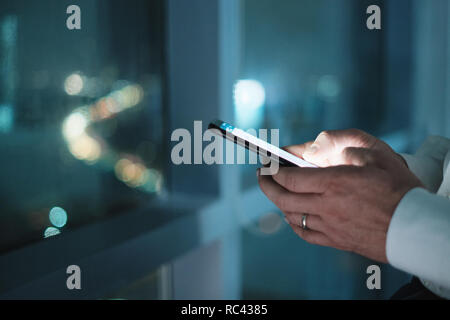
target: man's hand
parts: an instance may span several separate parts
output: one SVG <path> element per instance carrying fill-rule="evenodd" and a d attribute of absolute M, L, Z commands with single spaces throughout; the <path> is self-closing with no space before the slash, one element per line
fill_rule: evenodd
<path fill-rule="evenodd" d="M 390 221 L 399 202 L 406 193 L 416 187 L 422 187 L 422 183 L 407 167 L 402 158 L 383 142 L 360 131 L 349 130 L 322 133 L 314 143 L 286 148 L 291 152 L 325 168 L 280 168 L 279 172 L 272 177 L 259 175 L 259 183 L 262 190 L 271 201 L 283 212 L 294 231 L 307 242 L 354 252 L 381 262 L 387 262 L 386 253 L 386 236 Z M 304 230 L 300 227 L 302 216 L 308 214 L 306 222 L 309 230 Z"/>
<path fill-rule="evenodd" d="M 395 158 L 405 165 L 407 165 L 403 158 L 392 150 L 390 146 L 375 137 L 368 134 L 360 130 L 354 129 L 347 130 L 325 131 L 319 134 L 315 141 L 299 145 L 290 146 L 283 148 L 289 152 L 321 167 L 325 167 L 343 165 L 364 165 L 364 160 L 357 157 L 348 157 L 343 151 L 347 148 L 361 148 L 380 151 Z"/>

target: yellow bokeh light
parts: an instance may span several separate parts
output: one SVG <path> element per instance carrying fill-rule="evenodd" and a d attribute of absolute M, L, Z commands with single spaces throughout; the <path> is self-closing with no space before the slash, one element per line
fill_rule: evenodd
<path fill-rule="evenodd" d="M 67 117 L 63 124 L 63 133 L 65 138 L 70 141 L 84 134 L 84 132 L 88 124 L 88 120 L 85 115 L 80 112 L 74 112 Z"/>
<path fill-rule="evenodd" d="M 150 180 L 154 181 L 154 174 L 152 169 L 147 169 L 142 163 L 134 162 L 129 159 L 123 158 L 118 161 L 115 166 L 115 173 L 117 178 L 121 181 L 125 183 L 130 187 L 135 188 L 142 187 L 147 184 Z"/>
<path fill-rule="evenodd" d="M 69 149 L 73 156 L 80 160 L 85 160 L 91 162 L 95 162 L 100 158 L 101 154 L 101 147 L 99 142 L 85 134 L 83 134 L 69 142 Z"/>

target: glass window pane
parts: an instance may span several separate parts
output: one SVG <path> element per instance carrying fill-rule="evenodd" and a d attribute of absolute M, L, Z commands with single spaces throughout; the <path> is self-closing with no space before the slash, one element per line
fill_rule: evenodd
<path fill-rule="evenodd" d="M 4 1 L 0 15 L 0 173 L 1 233 L 0 253 L 110 216 L 127 212 L 160 195 L 164 188 L 166 158 L 163 146 L 164 124 L 162 100 L 163 54 L 163 1 L 132 0 L 128 1 L 76 1 L 81 9 L 81 30 L 69 30 L 66 26 L 68 1 L 53 0 L 43 1 Z"/>

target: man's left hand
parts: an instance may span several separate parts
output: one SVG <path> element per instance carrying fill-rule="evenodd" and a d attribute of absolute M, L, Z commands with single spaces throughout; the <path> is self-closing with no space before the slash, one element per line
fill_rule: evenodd
<path fill-rule="evenodd" d="M 285 215 L 287 220 L 297 235 L 310 243 L 354 252 L 380 262 L 387 262 L 386 251 L 386 241 L 388 228 L 392 217 L 397 206 L 405 194 L 413 188 L 422 187 L 422 183 L 401 161 L 383 151 L 363 148 L 346 148 L 343 152 L 343 156 L 347 159 L 346 163 L 358 163 L 358 166 L 337 166 L 322 168 L 280 168 L 278 174 L 271 176 L 258 175 L 259 184 L 262 190 L 266 195 Z M 306 222 L 309 229 L 305 230 L 301 227 L 303 214 L 307 214 Z"/>

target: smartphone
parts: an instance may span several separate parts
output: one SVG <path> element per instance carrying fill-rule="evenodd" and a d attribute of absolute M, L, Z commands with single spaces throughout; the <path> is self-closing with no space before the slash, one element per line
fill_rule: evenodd
<path fill-rule="evenodd" d="M 264 157 L 269 157 L 271 160 L 276 161 L 282 166 L 293 167 L 306 167 L 317 168 L 317 166 L 304 160 L 273 145 L 225 122 L 220 120 L 215 120 L 210 123 L 208 129 L 212 130 L 214 133 L 239 145 Z"/>

